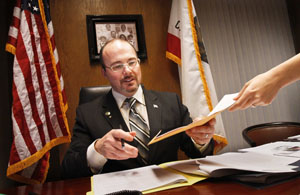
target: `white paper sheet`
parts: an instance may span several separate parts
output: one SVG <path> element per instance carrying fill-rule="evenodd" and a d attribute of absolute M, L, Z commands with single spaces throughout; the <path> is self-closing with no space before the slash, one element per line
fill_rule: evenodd
<path fill-rule="evenodd" d="M 252 152 L 270 155 L 281 156 L 297 158 L 300 158 L 300 142 L 289 142 L 277 141 L 279 142 L 275 142 L 255 147 L 243 149 L 238 150 L 240 151 L 247 152 Z"/>
<path fill-rule="evenodd" d="M 133 169 L 117 172 L 112 172 L 112 173 L 93 175 L 93 190 L 96 195 L 102 194 L 106 194 L 119 191 L 126 190 L 137 190 L 142 191 L 147 190 L 166 185 L 181 182 L 187 182 L 186 178 L 182 176 L 168 171 L 155 165 L 154 165 Z"/>
<path fill-rule="evenodd" d="M 238 95 L 238 93 L 233 93 L 235 94 L 228 94 L 223 96 L 223 97 L 215 107 L 209 114 L 208 116 L 212 115 L 218 112 L 220 112 L 226 109 L 235 103 L 235 100 L 232 99 Z"/>

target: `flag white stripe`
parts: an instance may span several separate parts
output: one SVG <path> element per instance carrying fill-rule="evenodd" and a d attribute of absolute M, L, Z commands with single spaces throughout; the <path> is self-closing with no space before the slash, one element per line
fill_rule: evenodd
<path fill-rule="evenodd" d="M 57 48 L 55 47 L 53 54 L 55 59 L 55 63 L 58 64 L 59 60 L 58 61 L 59 58 L 58 57 Z"/>
<path fill-rule="evenodd" d="M 54 34 L 54 30 L 52 21 L 50 21 L 48 25 L 47 24 L 49 35 L 49 37 L 52 37 Z"/>
<path fill-rule="evenodd" d="M 16 39 L 17 39 L 18 31 L 19 31 L 16 27 L 12 27 L 12 25 L 9 29 L 9 31 L 8 35 Z"/>
<path fill-rule="evenodd" d="M 32 110 L 28 96 L 28 94 L 25 83 L 25 80 L 23 76 L 22 72 L 16 59 L 15 58 L 14 67 L 14 75 L 17 75 L 17 77 L 14 77 L 14 80 L 16 87 L 17 92 L 19 97 L 21 101 L 20 102 L 22 106 L 24 112 L 24 116 L 26 121 L 27 127 L 28 127 L 31 138 L 35 146 L 36 150 L 38 150 L 38 148 L 41 148 L 41 141 L 39 135 L 37 135 L 35 131 L 32 131 L 32 130 L 37 128 L 35 121 L 33 119 Z M 23 157 L 20 159 L 24 159 Z"/>
<path fill-rule="evenodd" d="M 14 7 L 13 16 L 19 19 L 20 19 L 21 13 L 21 9 L 18 7 Z"/>
<path fill-rule="evenodd" d="M 14 137 L 14 142 L 16 150 L 20 159 L 22 160 L 30 156 L 31 156 L 31 154 L 26 144 L 22 134 L 18 125 L 15 119 L 14 115 L 12 115 L 12 121 Z"/>

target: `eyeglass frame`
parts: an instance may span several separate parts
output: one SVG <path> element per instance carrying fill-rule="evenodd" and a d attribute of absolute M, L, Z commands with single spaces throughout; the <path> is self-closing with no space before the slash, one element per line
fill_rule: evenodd
<path fill-rule="evenodd" d="M 133 59 L 137 62 L 133 65 L 135 66 L 130 67 L 132 66 L 129 66 L 129 62 L 132 60 L 129 60 L 128 62 L 121 64 L 122 63 L 118 64 L 115 64 L 111 66 L 105 66 L 105 68 L 107 68 L 111 70 L 113 72 L 122 72 L 125 68 L 126 65 L 129 69 L 134 69 L 132 68 L 136 67 L 137 64 L 140 64 L 140 60 L 139 58 L 135 58 Z M 113 67 L 119 66 L 122 65 L 122 69 L 118 70 L 113 70 L 112 66 Z"/>

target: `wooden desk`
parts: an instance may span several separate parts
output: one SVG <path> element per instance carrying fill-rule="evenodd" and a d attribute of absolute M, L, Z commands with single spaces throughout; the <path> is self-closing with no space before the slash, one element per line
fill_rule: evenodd
<path fill-rule="evenodd" d="M 300 195 L 300 177 L 272 186 L 261 189 L 258 189 L 234 182 L 228 181 L 218 181 L 212 180 L 202 181 L 192 186 L 177 188 L 164 191 L 156 192 L 151 195 L 180 195 L 184 194 L 189 195 L 199 195 L 203 194 L 207 195 L 234 194 L 241 194 L 245 195 L 249 194 L 262 195 L 272 195 L 276 194 L 281 195 L 281 194 L 294 195 Z M 39 185 L 27 186 L 22 186 L 14 188 L 4 190 L 0 190 L 0 194 L 1 193 L 16 195 L 21 195 L 26 194 L 33 195 L 37 194 L 72 195 L 74 194 L 79 195 L 84 195 L 91 190 L 90 182 L 90 178 L 81 178 L 75 179 L 62 181 L 50 182 L 43 184 Z"/>

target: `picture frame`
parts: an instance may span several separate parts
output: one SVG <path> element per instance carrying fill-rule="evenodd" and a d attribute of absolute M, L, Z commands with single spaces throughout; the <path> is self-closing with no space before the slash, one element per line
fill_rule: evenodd
<path fill-rule="evenodd" d="M 87 28 L 88 42 L 90 62 L 94 64 L 95 63 L 99 62 L 100 57 L 99 53 L 102 46 L 108 41 L 114 38 L 121 38 L 129 41 L 137 51 L 138 58 L 142 60 L 146 59 L 147 57 L 146 45 L 145 41 L 144 28 L 142 15 L 86 15 Z"/>

